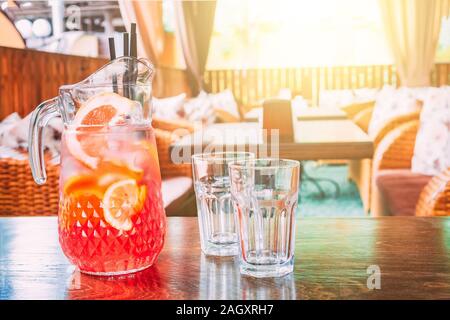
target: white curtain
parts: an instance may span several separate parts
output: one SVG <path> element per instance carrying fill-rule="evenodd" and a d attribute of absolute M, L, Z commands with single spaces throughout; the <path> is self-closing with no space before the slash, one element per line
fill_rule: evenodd
<path fill-rule="evenodd" d="M 136 22 L 137 26 L 138 55 L 148 58 L 156 65 L 160 64 L 164 50 L 164 31 L 162 17 L 162 1 L 147 1 L 143 0 L 139 1 L 119 0 L 119 6 L 124 23 L 127 29 L 129 29 L 132 22 Z"/>
<path fill-rule="evenodd" d="M 427 86 L 430 84 L 430 73 L 433 66 L 441 25 L 441 18 L 449 14 L 449 0 L 379 0 L 384 25 L 388 42 L 391 48 L 401 85 L 412 87 Z"/>
<path fill-rule="evenodd" d="M 176 33 L 181 45 L 187 68 L 187 72 L 190 82 L 192 93 L 195 95 L 204 88 L 203 74 L 206 66 L 211 36 L 213 31 L 216 6 L 216 1 L 175 1 Z"/>

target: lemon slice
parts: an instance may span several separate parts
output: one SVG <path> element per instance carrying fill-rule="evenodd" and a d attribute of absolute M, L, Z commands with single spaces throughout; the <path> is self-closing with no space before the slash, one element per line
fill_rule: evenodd
<path fill-rule="evenodd" d="M 104 212 L 104 217 L 107 223 L 108 223 L 113 227 L 119 230 L 127 231 L 132 229 L 133 225 L 131 217 L 140 211 L 136 210 L 142 207 L 141 201 L 143 201 L 142 196 L 142 188 L 146 187 L 139 187 L 134 179 L 127 179 L 116 182 L 109 186 L 105 193 L 103 198 Z"/>

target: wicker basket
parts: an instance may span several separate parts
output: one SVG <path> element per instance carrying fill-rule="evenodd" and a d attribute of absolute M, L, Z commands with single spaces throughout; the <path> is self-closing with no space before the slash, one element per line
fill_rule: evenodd
<path fill-rule="evenodd" d="M 28 160 L 21 160 L 6 158 L 0 160 L 0 216 L 30 216 L 37 215 L 44 216 L 57 215 L 59 196 L 58 190 L 59 166 L 47 161 L 46 167 L 47 171 L 47 181 L 44 185 L 40 186 L 34 182 L 29 165 Z"/>

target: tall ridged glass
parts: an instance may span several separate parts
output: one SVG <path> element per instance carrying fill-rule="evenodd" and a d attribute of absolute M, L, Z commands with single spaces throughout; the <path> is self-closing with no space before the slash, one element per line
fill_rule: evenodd
<path fill-rule="evenodd" d="M 229 164 L 232 199 L 235 207 L 237 228 L 240 245 L 240 270 L 242 274 L 258 277 L 277 277 L 292 273 L 294 264 L 296 207 L 297 209 L 300 168 L 299 161 L 278 159 L 257 159 L 255 160 L 239 161 Z"/>
<path fill-rule="evenodd" d="M 206 255 L 221 256 L 232 256 L 238 254 L 238 239 L 235 224 L 235 216 L 231 200 L 230 187 L 230 182 L 228 168 L 229 163 L 237 160 L 254 159 L 254 154 L 246 152 L 218 152 L 193 155 L 192 162 L 195 192 L 196 196 L 201 246 L 202 250 Z"/>

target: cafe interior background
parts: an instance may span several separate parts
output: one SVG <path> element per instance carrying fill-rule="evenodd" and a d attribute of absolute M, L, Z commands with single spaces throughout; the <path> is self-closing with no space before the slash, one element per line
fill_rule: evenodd
<path fill-rule="evenodd" d="M 50 160 L 48 183 L 42 187 L 34 184 L 26 159 L 28 115 L 42 101 L 55 95 L 60 84 L 79 82 L 109 60 L 108 37 L 115 36 L 117 53 L 122 52 L 121 38 L 131 22 L 137 22 L 138 54 L 151 60 L 157 69 L 153 88 L 153 125 L 156 129 L 159 159 L 163 181 L 163 195 L 166 212 L 169 216 L 196 215 L 191 165 L 173 163 L 170 158 L 170 145 L 174 143 L 173 131 L 179 128 L 195 129 L 193 124 L 200 122 L 204 126 L 226 123 L 271 122 L 261 119 L 265 99 L 278 98 L 292 102 L 287 114 L 328 115 L 350 124 L 353 131 L 358 130 L 355 139 L 367 142 L 365 155 L 349 152 L 347 158 L 341 158 L 341 140 L 346 139 L 344 130 L 336 136 L 336 143 L 327 156 L 305 156 L 298 152 L 298 160 L 303 160 L 298 217 L 372 217 L 393 215 L 424 216 L 450 215 L 450 54 L 450 10 L 448 1 L 331 0 L 295 1 L 218 0 L 205 2 L 145 1 L 1 1 L 0 17 L 0 215 L 56 215 L 58 208 L 58 155 L 60 127 L 48 128 L 45 142 Z M 308 130 L 325 130 L 333 124 L 324 120 L 321 127 L 313 127 Z M 306 151 L 314 154 L 322 149 L 320 141 Z"/>

